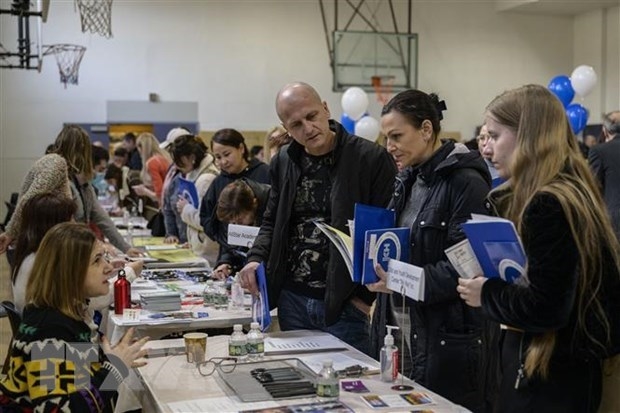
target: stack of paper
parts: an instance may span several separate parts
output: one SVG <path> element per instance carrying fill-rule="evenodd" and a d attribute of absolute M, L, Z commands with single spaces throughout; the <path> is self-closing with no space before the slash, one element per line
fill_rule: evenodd
<path fill-rule="evenodd" d="M 181 294 L 173 291 L 156 291 L 152 292 L 144 292 L 140 294 L 141 307 L 146 310 L 154 312 L 179 311 L 181 307 Z"/>

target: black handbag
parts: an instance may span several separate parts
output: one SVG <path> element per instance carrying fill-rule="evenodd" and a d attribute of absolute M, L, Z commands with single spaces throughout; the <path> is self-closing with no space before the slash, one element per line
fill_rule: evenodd
<path fill-rule="evenodd" d="M 151 230 L 151 235 L 155 237 L 162 237 L 166 235 L 166 231 L 164 221 L 164 217 L 163 212 L 159 211 L 148 221 L 147 228 Z"/>

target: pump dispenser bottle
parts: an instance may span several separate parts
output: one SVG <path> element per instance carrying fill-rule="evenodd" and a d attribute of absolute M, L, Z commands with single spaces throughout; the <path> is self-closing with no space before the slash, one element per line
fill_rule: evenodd
<path fill-rule="evenodd" d="M 392 330 L 399 329 L 399 327 L 387 325 L 387 334 L 384 339 L 384 345 L 380 351 L 380 371 L 381 381 L 386 382 L 394 382 L 398 375 L 398 370 L 399 354 L 398 349 L 394 344 L 394 338 L 392 334 Z"/>

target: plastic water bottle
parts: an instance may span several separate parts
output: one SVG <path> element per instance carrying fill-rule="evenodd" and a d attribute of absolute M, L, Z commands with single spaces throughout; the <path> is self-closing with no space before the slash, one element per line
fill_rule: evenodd
<path fill-rule="evenodd" d="M 229 356 L 236 357 L 240 360 L 247 359 L 247 340 L 246 336 L 243 332 L 241 324 L 235 324 L 233 327 L 233 332 L 229 339 Z"/>
<path fill-rule="evenodd" d="M 239 280 L 239 274 L 237 273 L 235 277 L 231 286 L 231 309 L 242 309 L 244 306 L 244 293 L 243 289 Z"/>
<path fill-rule="evenodd" d="M 317 378 L 316 394 L 320 401 L 334 401 L 339 399 L 339 380 L 333 367 L 333 362 L 331 359 L 323 360 L 323 367 L 320 371 Z"/>
<path fill-rule="evenodd" d="M 251 322 L 251 328 L 247 335 L 247 350 L 248 356 L 250 360 L 258 360 L 263 358 L 264 354 L 264 338 L 263 334 L 260 329 L 258 322 Z"/>

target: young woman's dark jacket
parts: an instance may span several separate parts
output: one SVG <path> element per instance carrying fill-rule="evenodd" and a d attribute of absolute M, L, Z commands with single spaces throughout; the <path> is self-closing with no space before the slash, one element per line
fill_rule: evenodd
<path fill-rule="evenodd" d="M 216 268 L 222 264 L 229 264 L 232 268 L 233 274 L 239 271 L 247 262 L 246 257 L 249 248 L 237 246 L 227 246 L 226 247 L 222 246 L 220 250 L 220 257 L 215 266 L 213 267 Z M 250 179 L 243 178 L 242 180 L 251 188 L 258 203 L 255 215 L 255 226 L 260 226 L 266 208 L 270 190 L 270 185 L 257 182 Z"/>
<path fill-rule="evenodd" d="M 256 159 L 252 159 L 244 170 L 237 174 L 230 174 L 223 171 L 216 177 L 210 186 L 201 203 L 200 212 L 200 222 L 205 232 L 205 234 L 220 245 L 220 252 L 218 256 L 218 262 L 221 258 L 222 250 L 228 246 L 227 241 L 227 234 L 228 226 L 217 219 L 216 212 L 217 202 L 220 194 L 226 185 L 241 178 L 246 178 L 261 183 L 269 184 L 269 167 L 266 163 L 261 162 Z"/>
<path fill-rule="evenodd" d="M 396 171 L 394 161 L 384 148 L 366 140 L 349 134 L 338 122 L 330 120 L 330 129 L 335 132 L 336 142 L 334 150 L 331 152 L 332 164 L 330 175 L 332 185 L 330 206 L 331 212 L 331 220 L 330 225 L 344 232 L 349 233 L 347 220 L 353 219 L 355 202 L 383 207 L 388 204 Z M 258 237 L 249 253 L 248 262 L 265 262 L 267 267 L 269 303 L 271 308 L 277 306 L 279 296 L 286 278 L 290 275 L 286 270 L 288 247 L 289 224 L 298 181 L 301 175 L 300 160 L 304 147 L 295 141 L 282 148 L 271 162 L 271 193 Z M 357 296 L 369 305 L 374 301 L 375 294 L 370 292 L 366 287 L 353 283 L 344 261 L 334 246 L 330 244 L 330 256 L 327 270 L 325 304 L 325 323 L 331 325 L 338 321 L 346 301 Z"/>
<path fill-rule="evenodd" d="M 479 309 L 468 307 L 456 292 L 458 275 L 445 256 L 444 250 L 466 238 L 460 226 L 471 217 L 471 213 L 488 213 L 485 199 L 490 189 L 491 179 L 487 168 L 479 153 L 469 150 L 463 145 L 448 140 L 430 159 L 417 167 L 406 168 L 397 178 L 395 189 L 390 206 L 395 209 L 398 218 L 403 210 L 418 175 L 428 188 L 416 219 L 411 229 L 410 263 L 423 268 L 425 276 L 425 295 L 423 303 L 407 299 L 410 310 L 411 332 L 412 378 L 430 389 L 455 402 L 477 411 L 482 410 L 483 398 L 480 382 L 480 370 L 482 342 L 482 323 Z M 386 332 L 385 324 L 393 324 L 389 295 L 379 293 L 373 319 L 371 337 L 372 354 L 377 358 Z"/>

